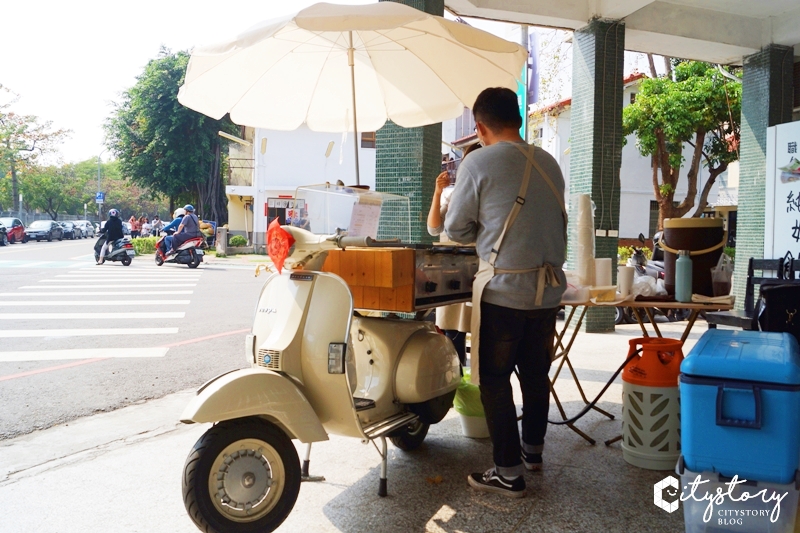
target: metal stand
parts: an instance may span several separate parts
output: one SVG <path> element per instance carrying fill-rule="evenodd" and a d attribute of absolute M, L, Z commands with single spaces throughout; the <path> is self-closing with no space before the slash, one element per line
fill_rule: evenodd
<path fill-rule="evenodd" d="M 382 459 L 378 495 L 381 497 L 387 497 L 387 481 L 388 459 L 388 455 L 386 437 L 381 436 L 381 450 L 380 454 Z"/>
<path fill-rule="evenodd" d="M 588 306 L 584 306 L 578 318 L 578 320 L 570 336 L 569 341 L 565 346 L 563 342 L 578 306 L 572 306 L 569 314 L 565 316 L 565 320 L 563 328 L 556 338 L 556 354 L 555 358 L 562 358 L 551 381 L 550 388 L 555 403 L 563 420 L 567 420 L 568 418 L 555 391 L 554 385 L 560 374 L 565 362 L 577 387 L 582 400 L 587 405 L 590 403 L 583 390 L 577 375 L 569 359 L 569 353 L 577 336 L 588 309 Z M 597 442 L 573 424 L 567 424 L 568 427 L 592 445 Z M 616 417 L 611 414 L 595 406 L 592 408 L 612 420 Z"/>
<path fill-rule="evenodd" d="M 304 460 L 302 464 L 301 477 L 301 482 L 316 482 L 325 481 L 324 476 L 311 476 L 309 473 L 310 460 L 311 448 L 312 444 L 308 442 Z"/>

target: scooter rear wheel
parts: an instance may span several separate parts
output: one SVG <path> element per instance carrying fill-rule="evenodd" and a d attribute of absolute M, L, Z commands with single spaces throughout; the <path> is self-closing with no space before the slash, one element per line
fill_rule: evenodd
<path fill-rule="evenodd" d="M 402 428 L 396 433 L 390 437 L 391 442 L 398 448 L 404 451 L 410 451 L 419 447 L 424 440 L 428 432 L 430 425 L 418 420 Z"/>
<path fill-rule="evenodd" d="M 300 462 L 295 448 L 288 436 L 276 426 L 259 418 L 246 418 L 221 422 L 205 433 L 196 444 L 186 460 L 183 477 L 183 494 L 186 511 L 200 530 L 210 533 L 272 532 L 281 524 L 291 511 L 298 497 L 301 477 Z"/>
<path fill-rule="evenodd" d="M 132 259 L 128 256 L 121 259 L 123 266 L 127 266 L 131 265 L 132 261 Z"/>

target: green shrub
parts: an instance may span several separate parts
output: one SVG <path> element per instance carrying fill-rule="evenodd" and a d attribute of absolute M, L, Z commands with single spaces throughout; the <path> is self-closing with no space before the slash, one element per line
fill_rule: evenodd
<path fill-rule="evenodd" d="M 132 239 L 131 242 L 137 255 L 151 254 L 155 253 L 155 249 L 158 238 L 154 237 L 141 237 Z"/>
<path fill-rule="evenodd" d="M 629 258 L 633 255 L 634 251 L 634 246 L 619 246 L 618 249 L 618 255 L 620 264 L 625 264 Z M 650 260 L 652 256 L 652 250 L 647 247 L 643 247 L 643 252 L 647 260 Z"/>
<path fill-rule="evenodd" d="M 733 247 L 726 247 L 728 246 L 724 247 L 723 253 L 735 260 L 735 248 Z"/>
<path fill-rule="evenodd" d="M 229 246 L 236 247 L 242 247 L 247 245 L 247 240 L 245 237 L 238 235 L 234 235 L 236 236 L 232 236 L 229 240 Z"/>

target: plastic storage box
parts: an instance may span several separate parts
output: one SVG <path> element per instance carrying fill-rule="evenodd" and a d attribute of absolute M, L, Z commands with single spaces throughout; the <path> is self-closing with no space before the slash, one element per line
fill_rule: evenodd
<path fill-rule="evenodd" d="M 718 473 L 705 472 L 697 473 L 685 468 L 683 460 L 679 460 L 676 471 L 680 478 L 680 489 L 678 493 L 683 508 L 685 528 L 685 533 L 718 533 L 725 532 L 748 533 L 792 533 L 794 529 L 800 492 L 796 483 L 782 484 L 749 481 L 741 484 L 736 484 L 729 494 L 730 478 L 721 477 Z M 699 474 L 701 484 L 697 485 L 693 493 L 691 484 L 696 481 Z M 713 496 L 714 500 L 709 511 L 709 500 Z M 718 490 L 726 496 L 720 498 L 717 494 Z M 775 501 L 781 497 L 779 506 Z"/>
<path fill-rule="evenodd" d="M 713 329 L 706 332 L 683 361 L 680 376 L 682 453 L 687 468 L 694 472 L 715 472 L 730 477 L 737 475 L 742 479 L 786 484 L 794 481 L 800 458 L 800 353 L 796 339 L 789 334 L 748 331 L 730 331 Z"/>

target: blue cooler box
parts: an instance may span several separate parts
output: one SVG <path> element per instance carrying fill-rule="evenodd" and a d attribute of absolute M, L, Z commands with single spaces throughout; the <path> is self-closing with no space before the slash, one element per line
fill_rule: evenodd
<path fill-rule="evenodd" d="M 794 481 L 800 460 L 800 349 L 795 338 L 787 333 L 718 330 L 712 329 L 704 334 L 682 363 L 680 379 L 682 452 L 686 467 L 693 472 L 716 472 L 728 477 L 785 484 Z"/>

